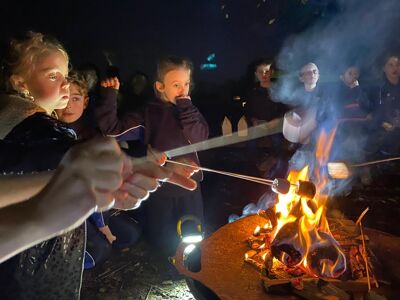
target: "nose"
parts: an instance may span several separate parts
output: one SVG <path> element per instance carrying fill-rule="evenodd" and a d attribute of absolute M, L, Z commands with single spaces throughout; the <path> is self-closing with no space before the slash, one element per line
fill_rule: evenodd
<path fill-rule="evenodd" d="M 62 88 L 69 89 L 70 85 L 70 81 L 69 81 L 68 77 L 66 77 L 63 82 L 62 84 Z"/>

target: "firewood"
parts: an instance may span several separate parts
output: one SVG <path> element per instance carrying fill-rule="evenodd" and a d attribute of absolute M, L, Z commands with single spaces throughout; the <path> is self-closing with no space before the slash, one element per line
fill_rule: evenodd
<path fill-rule="evenodd" d="M 277 218 L 275 213 L 274 208 L 270 208 L 266 210 L 260 210 L 258 213 L 258 215 L 266 219 L 271 222 L 272 227 L 275 228 L 277 224 Z"/>
<path fill-rule="evenodd" d="M 320 279 L 319 280 L 309 281 L 303 281 L 303 289 L 298 289 L 292 288 L 293 293 L 302 297 L 306 299 L 313 300 L 325 300 L 327 299 L 350 300 L 350 296 L 343 290 L 330 283 Z"/>
<path fill-rule="evenodd" d="M 285 265 L 289 267 L 293 267 L 300 263 L 303 256 L 303 254 L 298 250 L 301 249 L 300 245 L 300 241 L 297 233 L 299 229 L 298 226 L 298 222 L 292 222 L 284 225 L 275 237 L 271 244 L 271 249 L 273 256 L 279 260 Z M 299 246 L 297 250 L 296 245 Z"/>
<path fill-rule="evenodd" d="M 261 263 L 254 259 L 253 258 L 245 257 L 245 262 L 249 264 L 259 271 L 263 276 L 267 276 L 267 271 L 263 263 Z"/>
<path fill-rule="evenodd" d="M 291 292 L 291 285 L 290 280 L 284 279 L 264 279 L 262 280 L 263 286 L 264 288 L 267 293 L 274 294 L 290 294 Z"/>
<path fill-rule="evenodd" d="M 360 264 L 357 259 L 358 252 L 358 248 L 355 246 L 351 247 L 350 246 L 349 259 L 349 264 L 351 272 L 352 278 L 354 279 L 358 279 L 362 277 L 363 277 L 362 265 L 361 267 Z"/>

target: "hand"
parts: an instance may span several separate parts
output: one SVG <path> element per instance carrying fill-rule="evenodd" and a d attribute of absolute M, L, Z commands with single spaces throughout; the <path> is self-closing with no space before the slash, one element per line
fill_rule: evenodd
<path fill-rule="evenodd" d="M 108 138 L 98 138 L 75 146 L 70 149 L 65 155 L 51 180 L 39 194 L 33 198 L 38 204 L 33 207 L 38 216 L 38 220 L 46 224 L 46 227 L 52 232 L 52 236 L 60 234 L 78 226 L 91 214 L 98 208 L 102 209 L 110 207 L 113 203 L 113 199 L 111 192 L 116 190 L 122 185 L 122 179 L 121 172 L 123 164 L 121 156 L 121 152 L 115 140 Z M 27 201 L 28 204 L 32 201 Z"/>
<path fill-rule="evenodd" d="M 382 126 L 386 131 L 392 131 L 394 130 L 394 126 L 390 123 L 386 122 L 384 122 L 383 121 Z"/>
<path fill-rule="evenodd" d="M 96 195 L 96 205 L 98 210 L 101 211 L 112 207 L 114 200 L 111 193 L 117 190 L 122 185 L 123 177 L 122 179 L 123 157 L 121 151 L 115 139 L 107 138 L 96 138 L 86 142 L 75 146 L 70 149 L 61 161 L 59 168 L 65 170 L 65 174 L 75 178 L 79 177 L 86 181 L 88 185 Z"/>
<path fill-rule="evenodd" d="M 177 164 L 171 163 L 167 163 L 166 167 L 173 171 L 175 173 L 180 175 L 181 176 L 189 178 L 199 171 L 198 165 L 196 163 L 189 159 L 185 158 L 178 158 L 174 160 L 188 165 L 191 165 L 192 167 L 185 166 Z"/>
<path fill-rule="evenodd" d="M 119 90 L 120 86 L 120 83 L 117 77 L 111 77 L 113 78 L 108 78 L 104 80 L 101 81 L 100 85 L 105 88 L 111 88 L 117 90 Z"/>
<path fill-rule="evenodd" d="M 165 162 L 166 158 L 165 154 L 160 154 L 152 150 L 152 154 L 145 158 L 130 158 L 124 155 L 123 179 L 123 183 L 120 189 L 114 193 L 115 199 L 114 208 L 127 210 L 128 209 L 135 209 L 139 207 L 142 201 L 146 200 L 151 192 L 155 191 L 159 186 L 159 181 L 165 181 L 182 187 L 189 190 L 193 190 L 197 188 L 197 183 L 185 176 L 176 173 L 162 166 Z"/>
<path fill-rule="evenodd" d="M 109 227 L 109 226 L 105 225 L 107 226 L 101 227 L 100 226 L 99 231 L 103 233 L 110 244 L 111 244 L 116 240 L 116 236 L 113 235 Z"/>

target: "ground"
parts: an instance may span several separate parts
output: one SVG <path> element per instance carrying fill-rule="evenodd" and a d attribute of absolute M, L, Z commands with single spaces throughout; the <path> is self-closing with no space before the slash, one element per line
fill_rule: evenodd
<path fill-rule="evenodd" d="M 110 260 L 97 269 L 85 272 L 82 291 L 82 299 L 177 299 L 195 299 L 188 288 L 184 277 L 180 275 L 168 260 L 142 240 L 134 248 L 123 251 L 116 251 Z M 400 164 L 392 163 L 389 168 L 372 168 L 373 175 L 372 180 L 368 185 L 357 184 L 345 194 L 334 198 L 331 206 L 341 211 L 346 217 L 355 220 L 366 207 L 371 208 L 364 220 L 364 225 L 373 228 L 400 236 L 400 228 L 398 224 L 398 217 L 400 213 L 400 185 L 398 184 L 400 177 L 395 171 L 400 169 Z M 243 207 L 250 202 L 256 202 L 268 187 L 216 174 L 207 173 L 203 182 L 202 187 L 205 204 L 206 224 L 206 230 L 208 235 L 226 223 L 230 214 L 241 214 Z M 206 151 L 200 154 L 201 163 L 206 167 L 256 176 L 260 176 L 262 172 L 256 163 L 262 161 L 264 156 L 253 152 L 245 144 Z"/>

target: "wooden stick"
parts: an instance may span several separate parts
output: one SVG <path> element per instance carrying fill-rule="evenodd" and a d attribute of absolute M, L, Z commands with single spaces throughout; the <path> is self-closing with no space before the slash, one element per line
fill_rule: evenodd
<path fill-rule="evenodd" d="M 361 214 L 357 221 L 356 220 L 356 225 L 358 224 L 360 227 L 360 231 L 362 240 L 363 250 L 362 256 L 364 260 L 366 268 L 366 272 L 368 283 L 368 291 L 372 290 L 371 289 L 371 285 L 369 271 L 367 255 L 365 242 L 365 238 L 363 233 L 362 222 L 363 217 L 364 217 L 369 210 L 369 207 L 367 207 Z"/>
<path fill-rule="evenodd" d="M 213 149 L 214 148 L 220 147 L 247 141 L 258 138 L 271 135 L 282 132 L 283 124 L 283 118 L 279 118 L 266 123 L 255 126 L 248 129 L 248 135 L 243 137 L 238 135 L 226 136 L 222 136 L 210 139 L 194 144 L 192 144 L 174 149 L 165 152 L 167 156 L 171 158 L 174 157 L 179 156 L 190 153 Z"/>
<path fill-rule="evenodd" d="M 371 284 L 369 272 L 368 262 L 366 250 L 365 241 L 362 227 L 362 223 L 360 220 L 359 224 L 362 238 L 363 251 L 362 255 L 365 262 L 366 268 L 366 272 L 368 284 L 368 291 L 372 290 L 371 289 Z"/>

